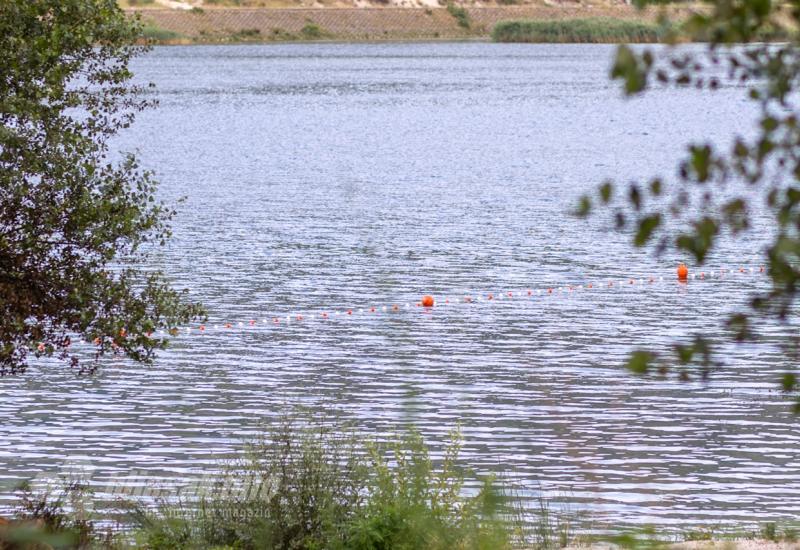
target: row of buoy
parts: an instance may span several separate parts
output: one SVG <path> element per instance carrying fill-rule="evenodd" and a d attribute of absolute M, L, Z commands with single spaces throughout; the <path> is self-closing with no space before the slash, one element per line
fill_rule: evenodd
<path fill-rule="evenodd" d="M 469 295 L 454 299 L 446 298 L 440 301 L 430 294 L 423 295 L 413 306 L 427 309 L 451 304 L 464 303 L 489 302 L 512 299 L 516 297 L 531 297 L 535 295 L 549 295 L 604 288 L 620 288 L 640 284 L 651 284 L 664 281 L 664 277 L 652 277 L 605 281 L 601 283 L 588 283 L 581 285 L 571 285 L 502 293 L 488 293 L 478 296 Z M 201 332 L 239 328 L 254 328 L 258 326 L 270 326 L 308 321 L 315 319 L 324 320 L 335 318 L 345 319 L 358 315 L 397 312 L 410 309 L 413 304 L 405 303 L 404 305 L 376 306 L 361 308 L 353 308 L 308 314 L 296 314 L 243 321 L 221 323 L 210 325 L 202 324 L 193 328 L 187 326 L 186 333 L 196 329 Z M 764 273 L 765 267 L 753 268 L 738 267 L 738 269 L 728 268 L 696 274 L 690 274 L 687 266 L 682 262 L 676 269 L 677 280 L 683 284 L 691 280 L 723 277 L 727 274 Z M 158 333 L 164 335 L 164 331 Z"/>
<path fill-rule="evenodd" d="M 583 285 L 571 285 L 513 292 L 491 293 L 475 296 L 469 295 L 453 300 L 447 298 L 439 302 L 430 294 L 423 295 L 414 305 L 427 310 L 439 306 L 460 303 L 468 304 L 513 299 L 517 297 L 528 297 L 569 293 L 581 290 L 588 290 L 606 288 L 622 288 L 638 284 L 651 284 L 664 281 L 664 276 L 652 277 L 645 278 L 607 281 L 600 283 L 587 283 Z M 182 333 L 190 333 L 194 330 L 204 333 L 210 330 L 225 330 L 237 328 L 255 328 L 259 326 L 273 326 L 316 319 L 327 320 L 333 318 L 346 319 L 357 315 L 396 312 L 412 308 L 411 302 L 403 305 L 375 306 L 365 308 L 338 310 L 313 314 L 297 314 L 264 318 L 259 321 L 252 319 L 247 322 L 241 321 L 236 323 L 228 322 L 211 325 L 201 324 L 195 327 L 187 327 L 183 329 L 159 330 L 155 333 L 161 338 L 168 335 L 177 336 Z M 680 283 L 687 283 L 691 279 L 703 280 L 713 278 L 724 278 L 726 274 L 742 274 L 765 273 L 765 267 L 751 268 L 740 267 L 736 269 L 728 268 L 696 274 L 690 274 L 687 266 L 682 262 L 676 269 L 677 278 Z M 45 352 L 47 348 L 46 343 L 39 343 L 36 347 L 39 352 Z M 128 333 L 123 327 L 119 332 L 119 339 L 124 340 Z M 94 345 L 101 345 L 101 339 L 95 338 Z M 119 341 L 115 339 L 111 346 L 117 348 Z"/>

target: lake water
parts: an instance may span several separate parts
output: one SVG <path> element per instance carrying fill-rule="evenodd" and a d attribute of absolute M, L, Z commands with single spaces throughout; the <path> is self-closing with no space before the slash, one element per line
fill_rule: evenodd
<path fill-rule="evenodd" d="M 788 401 L 776 391 L 778 375 L 791 366 L 775 346 L 782 329 L 773 326 L 763 346 L 723 347 L 725 366 L 708 383 L 632 377 L 620 365 L 637 345 L 662 349 L 693 332 L 721 336 L 719 316 L 741 304 L 766 280 L 756 273 L 678 284 L 673 276 L 679 257 L 631 249 L 628 237 L 612 232 L 605 216 L 581 221 L 569 215 L 579 196 L 609 177 L 625 182 L 636 177 L 672 173 L 684 142 L 707 137 L 719 141 L 751 130 L 753 112 L 742 89 L 727 86 L 712 96 L 665 89 L 628 102 L 607 78 L 612 46 L 459 44 L 297 45 L 158 48 L 134 65 L 139 79 L 156 82 L 160 108 L 142 115 L 118 143 L 121 149 L 138 150 L 143 164 L 158 172 L 166 200 L 181 198 L 173 243 L 152 262 L 208 306 L 212 325 L 231 321 L 235 327 L 181 336 L 151 367 L 110 362 L 94 377 L 77 377 L 62 365 L 35 364 L 25 376 L 0 379 L 0 483 L 5 485 L 76 462 L 91 465 L 97 485 L 137 474 L 149 483 L 178 484 L 213 469 L 272 418 L 300 406 L 382 436 L 414 423 L 437 447 L 458 424 L 464 433 L 464 462 L 480 473 L 502 471 L 601 522 L 711 525 L 794 518 L 800 510 L 800 425 L 791 418 Z M 704 269 L 758 265 L 762 235 L 726 244 Z M 452 302 L 425 312 L 413 305 L 426 292 Z M 509 293 L 514 298 L 456 304 L 458 297 Z M 594 289 L 547 294 L 545 289 L 590 283 Z M 304 321 L 264 325 L 260 319 L 300 315 Z M 634 278 L 636 285 L 605 286 Z M 333 316 L 352 307 L 356 314 Z"/>

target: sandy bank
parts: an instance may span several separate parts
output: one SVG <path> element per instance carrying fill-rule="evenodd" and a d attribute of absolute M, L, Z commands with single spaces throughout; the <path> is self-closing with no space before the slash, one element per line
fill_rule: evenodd
<path fill-rule="evenodd" d="M 145 9 L 129 10 L 141 15 L 142 19 L 152 30 L 162 31 L 159 42 L 263 42 L 297 40 L 332 40 L 355 41 L 394 40 L 442 40 L 488 38 L 494 25 L 500 21 L 515 19 L 559 19 L 607 17 L 640 21 L 653 19 L 654 13 L 644 13 L 624 4 L 595 5 L 574 3 L 552 4 L 543 4 L 497 7 L 464 7 L 467 17 L 459 17 L 444 8 L 294 8 L 280 9 L 260 8 L 250 9 L 240 8 L 195 10 Z"/>

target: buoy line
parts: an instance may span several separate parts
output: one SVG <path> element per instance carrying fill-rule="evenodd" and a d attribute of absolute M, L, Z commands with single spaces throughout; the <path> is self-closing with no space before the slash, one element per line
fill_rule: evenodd
<path fill-rule="evenodd" d="M 458 304 L 472 304 L 535 298 L 567 294 L 580 291 L 619 289 L 656 284 L 666 281 L 664 276 L 620 279 L 608 279 L 573 285 L 552 286 L 494 293 L 489 292 L 437 299 L 428 293 L 415 302 L 401 302 L 384 305 L 375 305 L 364 307 L 336 308 L 325 310 L 266 316 L 244 320 L 200 324 L 172 331 L 169 335 L 174 336 L 184 333 L 205 333 L 215 331 L 225 331 L 305 324 L 315 321 L 346 320 L 350 319 L 394 314 L 416 308 L 426 310 Z M 725 268 L 714 270 L 706 270 L 690 274 L 687 266 L 681 262 L 676 271 L 677 281 L 682 284 L 687 284 L 693 280 L 704 280 L 723 279 L 727 276 L 765 274 L 765 266 L 753 267 Z M 160 330 L 155 333 L 159 336 L 167 336 L 168 331 Z M 120 336 L 125 337 L 125 329 L 121 329 Z M 666 280 L 675 280 L 668 276 Z"/>

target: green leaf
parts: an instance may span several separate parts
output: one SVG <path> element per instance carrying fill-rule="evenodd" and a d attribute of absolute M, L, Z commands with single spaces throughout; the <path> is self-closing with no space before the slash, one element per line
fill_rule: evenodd
<path fill-rule="evenodd" d="M 579 217 L 587 217 L 592 209 L 591 200 L 588 196 L 585 195 L 580 198 L 578 208 L 577 206 L 576 215 Z"/>
<path fill-rule="evenodd" d="M 629 200 L 633 206 L 636 211 L 640 210 L 642 203 L 642 194 L 637 185 L 631 184 L 629 188 Z"/>
<path fill-rule="evenodd" d="M 680 344 L 675 346 L 675 351 L 679 361 L 681 364 L 685 365 L 690 363 L 693 357 L 695 351 L 693 346 L 688 346 Z"/>
<path fill-rule="evenodd" d="M 650 181 L 650 191 L 653 196 L 659 196 L 662 191 L 662 181 L 658 178 L 656 178 Z"/>
<path fill-rule="evenodd" d="M 638 230 L 635 236 L 634 242 L 637 247 L 640 247 L 647 243 L 653 233 L 659 226 L 661 222 L 661 215 L 656 213 L 641 219 L 638 224 Z"/>
<path fill-rule="evenodd" d="M 750 331 L 750 324 L 747 316 L 739 313 L 740 314 L 735 314 L 730 317 L 727 323 L 728 328 L 734 332 L 734 337 L 737 341 L 741 342 L 752 338 L 752 335 Z"/>
<path fill-rule="evenodd" d="M 613 192 L 613 184 L 610 182 L 606 182 L 600 186 L 599 191 L 602 202 L 607 204 L 611 199 Z"/>
<path fill-rule="evenodd" d="M 626 366 L 630 371 L 636 374 L 646 374 L 655 356 L 650 352 L 642 350 L 636 350 L 631 353 Z"/>
<path fill-rule="evenodd" d="M 611 75 L 612 79 L 620 79 L 624 81 L 624 90 L 627 95 L 631 95 L 640 92 L 646 87 L 647 79 L 646 71 L 640 65 L 637 56 L 627 45 L 620 45 L 617 50 L 616 57 L 612 66 Z"/>
<path fill-rule="evenodd" d="M 723 205 L 722 211 L 724 215 L 725 221 L 732 230 L 734 234 L 746 229 L 749 225 L 747 214 L 747 204 L 744 199 L 738 198 L 730 201 Z"/>
<path fill-rule="evenodd" d="M 711 169 L 711 148 L 707 145 L 702 146 L 694 146 L 690 147 L 691 156 L 690 163 L 698 182 L 707 182 L 710 177 Z"/>
<path fill-rule="evenodd" d="M 693 254 L 698 263 L 703 263 L 707 254 L 713 245 L 716 236 L 719 230 L 719 225 L 717 221 L 710 217 L 706 217 L 694 223 L 694 233 L 679 235 L 676 240 L 676 246 L 680 249 L 685 250 Z"/>

